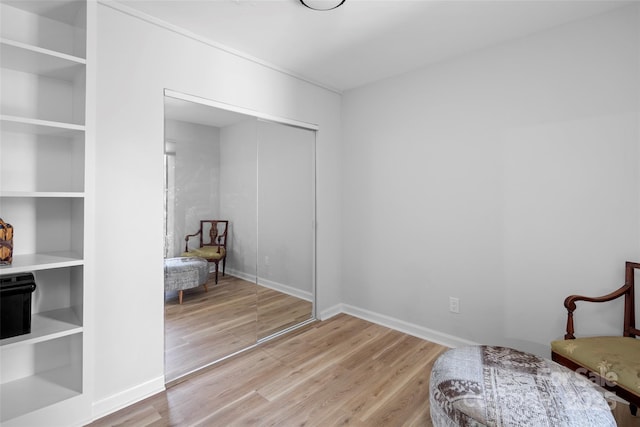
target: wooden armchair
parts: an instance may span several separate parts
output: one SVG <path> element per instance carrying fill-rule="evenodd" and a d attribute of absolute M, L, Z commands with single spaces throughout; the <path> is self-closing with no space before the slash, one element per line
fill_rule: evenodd
<path fill-rule="evenodd" d="M 180 256 L 194 256 L 203 258 L 215 264 L 215 283 L 218 284 L 218 279 L 219 263 L 222 262 L 222 274 L 224 277 L 226 262 L 226 252 L 228 225 L 229 221 L 225 220 L 201 220 L 199 229 L 196 233 L 185 236 L 185 250 Z M 199 247 L 189 249 L 189 238 L 199 236 Z M 204 236 L 208 236 L 208 239 Z"/>
<path fill-rule="evenodd" d="M 630 403 L 631 412 L 635 416 L 640 402 L 640 341 L 636 337 L 640 335 L 640 331 L 635 326 L 634 273 L 636 269 L 640 269 L 640 263 L 626 262 L 625 284 L 614 292 L 600 297 L 591 297 L 572 295 L 565 299 L 564 304 L 568 312 L 568 316 L 564 340 L 553 341 L 551 345 L 552 351 L 552 360 L 586 376 Z M 575 338 L 573 314 L 576 309 L 576 301 L 582 301 L 600 303 L 614 300 L 624 296 L 624 315 L 622 336 L 616 336 Z"/>

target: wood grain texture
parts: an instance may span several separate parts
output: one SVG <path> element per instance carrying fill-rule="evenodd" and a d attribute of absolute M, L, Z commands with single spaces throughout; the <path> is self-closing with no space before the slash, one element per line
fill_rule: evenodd
<path fill-rule="evenodd" d="M 446 348 L 342 313 L 324 322 L 315 322 L 210 367 L 162 392 L 92 423 L 90 427 L 121 426 L 319 426 L 325 427 L 345 425 L 359 426 L 431 426 L 428 396 L 430 370 L 435 360 Z M 640 427 L 640 418 L 631 417 L 627 405 L 618 404 L 613 416 L 621 427 Z"/>
<path fill-rule="evenodd" d="M 347 315 L 339 315 L 327 321 L 315 322 L 212 366 L 156 395 L 95 422 L 90 426 L 327 426 L 344 425 L 367 426 L 429 426 L 428 379 L 433 361 L 447 348 Z"/>
<path fill-rule="evenodd" d="M 165 294 L 165 381 L 172 381 L 194 370 L 255 344 L 258 338 L 263 338 L 277 332 L 310 319 L 312 314 L 312 303 L 229 275 L 220 277 L 217 285 L 212 274 L 207 284 L 208 291 L 201 287 L 185 290 L 182 305 L 178 301 L 178 293 L 174 292 Z"/>

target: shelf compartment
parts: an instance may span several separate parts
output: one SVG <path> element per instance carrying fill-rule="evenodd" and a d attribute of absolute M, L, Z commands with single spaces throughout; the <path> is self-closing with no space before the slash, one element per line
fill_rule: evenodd
<path fill-rule="evenodd" d="M 24 43 L 6 39 L 0 39 L 0 55 L 2 67 L 33 74 L 40 75 L 56 79 L 73 82 L 84 69 L 86 64 L 86 60 L 82 58 L 42 48 Z"/>
<path fill-rule="evenodd" d="M 67 80 L 6 67 L 2 64 L 0 71 L 2 96 L 0 104 L 0 114 L 46 121 L 83 125 L 85 116 L 85 100 L 84 96 L 86 83 L 86 67 L 80 67 L 72 80 Z"/>
<path fill-rule="evenodd" d="M 21 269 L 30 264 L 34 267 L 45 263 L 63 265 L 67 262 L 74 262 L 83 257 L 84 209 L 84 198 L 10 198 L 4 197 L 0 206 L 0 217 L 6 222 L 12 224 L 14 231 L 14 256 L 13 264 L 8 269 Z M 1 271 L 5 274 L 7 267 L 3 267 Z"/>
<path fill-rule="evenodd" d="M 2 37 L 41 47 L 47 49 L 80 57 L 86 57 L 86 5 L 84 1 L 57 0 L 35 1 L 13 0 L 3 0 L 0 5 L 2 13 L 1 33 Z"/>
<path fill-rule="evenodd" d="M 15 132 L 7 131 L 3 126 L 0 141 L 0 151 L 2 155 L 0 159 L 0 197 L 84 197 L 85 145 L 83 133 L 67 135 L 63 134 L 37 134 L 25 132 Z"/>
<path fill-rule="evenodd" d="M 73 26 L 78 25 L 79 17 L 85 12 L 86 8 L 84 0 L 53 0 L 35 1 L 13 0 L 2 0 L 5 4 L 35 15 Z M 81 19 L 80 24 L 84 26 Z"/>
<path fill-rule="evenodd" d="M 0 340 L 0 348 L 8 349 L 13 346 L 33 344 L 82 332 L 83 329 L 79 319 L 74 310 L 69 307 L 64 309 L 59 309 L 46 312 L 33 314 L 31 320 L 31 333 Z"/>
<path fill-rule="evenodd" d="M 82 334 L 80 333 L 37 343 L 30 346 L 24 346 L 5 348 L 1 349 L 2 361 L 2 378 L 3 382 L 0 386 L 0 405 L 2 409 L 2 422 L 80 395 L 82 391 Z"/>

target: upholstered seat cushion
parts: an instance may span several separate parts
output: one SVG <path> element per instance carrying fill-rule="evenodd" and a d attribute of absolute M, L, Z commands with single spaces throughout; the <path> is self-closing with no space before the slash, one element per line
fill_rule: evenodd
<path fill-rule="evenodd" d="M 224 247 L 210 246 L 205 246 L 201 248 L 195 248 L 191 249 L 187 252 L 183 252 L 180 256 L 187 257 L 199 257 L 204 258 L 210 260 L 220 260 L 225 256 L 226 252 Z"/>
<path fill-rule="evenodd" d="M 182 290 L 191 288 L 206 284 L 208 279 L 209 272 L 208 267 L 208 263 L 206 259 L 195 257 L 179 257 L 175 258 L 169 258 L 164 260 L 165 291 L 171 291 Z"/>
<path fill-rule="evenodd" d="M 600 389 L 587 379 L 556 363 L 531 354 L 508 348 L 491 346 L 469 346 L 449 350 L 439 356 L 432 369 L 430 379 L 430 407 L 432 422 L 435 427 L 484 426 L 529 426 L 568 427 L 603 426 L 615 427 L 616 423 Z"/>
<path fill-rule="evenodd" d="M 640 394 L 640 339 L 628 337 L 608 336 L 604 337 L 589 337 L 566 340 L 552 341 L 551 346 L 553 351 L 562 356 L 582 366 L 586 366 L 592 371 L 597 373 L 604 378 L 635 394 Z"/>

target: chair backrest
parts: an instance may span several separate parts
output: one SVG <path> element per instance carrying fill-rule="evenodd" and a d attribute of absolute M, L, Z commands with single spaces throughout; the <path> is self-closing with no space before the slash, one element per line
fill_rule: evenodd
<path fill-rule="evenodd" d="M 635 270 L 640 268 L 640 263 L 626 262 L 625 281 L 625 285 L 629 285 L 629 288 L 625 295 L 624 310 L 624 327 L 623 336 L 635 337 L 640 335 L 640 330 L 636 328 L 635 319 L 635 292 L 634 288 L 635 282 Z"/>
<path fill-rule="evenodd" d="M 229 221 L 227 220 L 200 220 L 200 247 L 207 246 L 220 246 L 226 249 L 228 225 Z"/>

